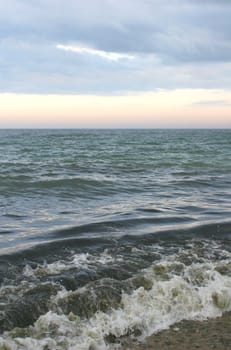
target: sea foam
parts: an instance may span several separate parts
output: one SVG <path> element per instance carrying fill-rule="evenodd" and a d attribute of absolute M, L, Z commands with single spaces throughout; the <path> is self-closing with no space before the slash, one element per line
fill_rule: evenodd
<path fill-rule="evenodd" d="M 142 340 L 147 336 L 167 328 L 171 325 L 184 319 L 193 320 L 201 320 L 221 316 L 223 312 L 231 311 L 231 276 L 229 272 L 230 259 L 226 258 L 217 262 L 206 260 L 185 265 L 182 261 L 182 254 L 172 254 L 142 271 L 144 277 L 152 283 L 151 288 L 139 287 L 130 293 L 122 292 L 120 306 L 106 311 L 98 311 L 89 318 L 82 318 L 72 312 L 64 314 L 59 301 L 69 297 L 71 292 L 64 289 L 58 292 L 56 297 L 52 299 L 52 309 L 44 315 L 40 316 L 33 326 L 28 327 L 24 338 L 15 330 L 6 332 L 0 340 L 0 349 L 17 350 L 45 349 L 56 350 L 95 350 L 114 349 L 118 348 L 122 339 L 128 336 Z"/>

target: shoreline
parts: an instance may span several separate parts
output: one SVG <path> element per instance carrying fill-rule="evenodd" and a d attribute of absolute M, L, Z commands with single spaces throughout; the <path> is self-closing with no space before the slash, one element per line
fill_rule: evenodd
<path fill-rule="evenodd" d="M 203 321 L 184 320 L 179 323 L 172 325 L 168 330 L 164 330 L 145 339 L 145 341 L 141 343 L 131 343 L 123 344 L 122 350 L 194 350 L 198 349 L 203 350 L 209 350 L 213 349 L 222 350 L 227 350 L 231 349 L 231 312 L 226 312 L 221 317 L 210 319 Z"/>

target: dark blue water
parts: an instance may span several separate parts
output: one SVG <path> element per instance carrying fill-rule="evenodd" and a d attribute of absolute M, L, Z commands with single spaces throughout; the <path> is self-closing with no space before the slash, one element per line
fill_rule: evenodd
<path fill-rule="evenodd" d="M 0 130 L 0 282 L 0 329 L 4 334 L 0 341 L 0 349 L 26 349 L 47 349 L 96 349 L 117 348 L 125 336 L 143 337 L 182 319 L 214 317 L 231 308 L 231 130 Z M 168 300 L 168 309 L 163 308 Z"/>

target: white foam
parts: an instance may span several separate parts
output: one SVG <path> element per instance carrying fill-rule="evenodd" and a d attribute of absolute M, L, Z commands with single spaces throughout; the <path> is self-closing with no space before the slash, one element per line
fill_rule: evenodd
<path fill-rule="evenodd" d="M 0 350 L 6 349 L 13 350 L 43 350 L 46 344 L 51 350 L 63 349 L 74 350 L 99 350 L 114 349 L 116 345 L 108 345 L 105 340 L 106 336 L 111 335 L 118 338 L 125 335 L 140 332 L 140 339 L 166 328 L 175 323 L 184 319 L 193 320 L 201 320 L 221 316 L 223 312 L 231 311 L 231 276 L 229 270 L 231 266 L 230 253 L 220 250 L 221 256 L 225 259 L 214 262 L 208 258 L 214 253 L 208 251 L 208 257 L 198 257 L 194 246 L 191 251 L 181 251 L 164 258 L 155 265 L 143 270 L 144 277 L 152 281 L 152 288 L 146 291 L 143 286 L 135 290 L 130 294 L 123 293 L 120 309 L 112 309 L 107 312 L 99 311 L 89 319 L 81 319 L 75 315 L 62 315 L 58 306 L 58 300 L 69 296 L 66 290 L 59 291 L 52 301 L 52 311 L 40 317 L 30 329 L 30 337 L 12 339 L 11 333 L 5 333 L 4 337 L 0 339 Z M 101 256 L 95 257 L 88 255 L 74 255 L 70 261 L 71 264 L 84 264 L 91 265 L 96 261 L 103 264 L 114 258 L 105 251 Z M 193 256 L 195 263 L 185 265 L 183 261 L 185 256 Z M 225 271 L 228 269 L 228 274 L 219 273 L 221 266 Z M 83 291 L 88 287 L 84 286 Z"/>
<path fill-rule="evenodd" d="M 46 345 L 51 349 L 70 349 L 75 350 L 104 349 L 113 348 L 107 346 L 103 338 L 109 334 L 119 337 L 138 329 L 142 334 L 141 338 L 169 327 L 171 325 L 183 319 L 198 319 L 202 320 L 207 318 L 220 316 L 222 312 L 231 310 L 231 277 L 222 275 L 215 270 L 215 265 L 211 263 L 201 263 L 185 267 L 183 273 L 179 276 L 169 272 L 169 279 L 165 280 L 157 279 L 156 272 L 151 267 L 143 272 L 146 277 L 153 280 L 153 285 L 152 289 L 147 291 L 142 287 L 135 290 L 131 295 L 124 293 L 122 299 L 121 308 L 112 310 L 108 312 L 98 312 L 88 320 L 81 320 L 73 315 L 67 316 L 58 314 L 51 311 L 39 318 L 31 329 L 31 338 L 18 338 L 13 340 L 7 337 L 0 339 L 1 349 L 20 350 L 42 349 Z M 56 297 L 63 297 L 65 292 L 61 291 Z M 170 262 L 164 265 L 170 269 Z M 199 283 L 197 277 L 201 277 Z"/>
<path fill-rule="evenodd" d="M 121 261 L 123 257 L 114 257 L 105 251 L 97 256 L 86 253 L 75 254 L 68 259 L 64 260 L 59 260 L 53 263 L 49 264 L 45 263 L 33 269 L 28 265 L 25 266 L 23 273 L 25 277 L 32 277 L 50 275 L 55 275 L 69 270 L 73 268 L 82 269 L 88 269 L 95 270 L 96 266 L 101 265 L 107 265 L 108 263 L 112 263 L 116 261 Z"/>

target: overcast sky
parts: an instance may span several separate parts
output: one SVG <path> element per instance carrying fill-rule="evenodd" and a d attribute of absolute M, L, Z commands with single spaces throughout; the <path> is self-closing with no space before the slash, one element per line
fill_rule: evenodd
<path fill-rule="evenodd" d="M 9 0 L 0 2 L 0 93 L 33 94 L 87 95 L 112 96 L 130 95 L 135 93 L 156 92 L 160 90 L 195 89 L 231 91 L 231 0 L 83 0 Z M 231 104 L 231 100 L 221 98 L 207 101 L 203 100 L 193 101 L 193 106 L 204 106 L 208 103 L 227 106 Z"/>

